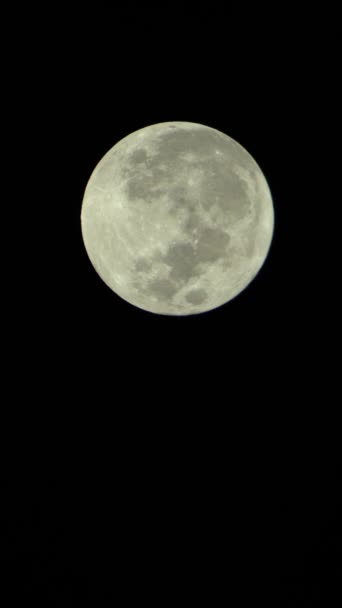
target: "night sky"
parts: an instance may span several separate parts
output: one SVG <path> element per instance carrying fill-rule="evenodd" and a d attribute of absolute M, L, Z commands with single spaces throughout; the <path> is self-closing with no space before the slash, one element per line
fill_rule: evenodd
<path fill-rule="evenodd" d="M 341 33 L 335 16 L 312 8 L 308 14 L 274 7 L 265 12 L 204 6 L 192 10 L 164 1 L 157 10 L 144 3 L 119 8 L 81 7 L 73 13 L 57 7 L 19 17 L 24 41 L 11 73 L 19 134 L 15 146 L 25 141 L 21 175 L 10 184 L 25 189 L 18 228 L 21 254 L 17 257 L 9 323 L 11 338 L 4 349 L 10 397 L 5 409 L 13 420 L 4 427 L 3 489 L 1 503 L 1 562 L 3 576 L 11 598 L 4 606 L 32 601 L 35 606 L 124 606 L 143 602 L 155 606 L 195 603 L 300 607 L 341 605 L 341 476 L 337 419 L 339 414 L 337 294 L 338 271 L 333 271 L 335 214 L 339 199 L 338 71 L 341 55 Z M 82 244 L 80 214 L 84 188 L 95 165 L 115 143 L 133 131 L 154 123 L 176 120 L 203 123 L 230 135 L 248 150 L 264 172 L 273 196 L 276 226 L 268 258 L 254 281 L 236 299 L 210 312 L 189 317 L 160 316 L 137 309 L 114 294 L 95 273 Z"/>

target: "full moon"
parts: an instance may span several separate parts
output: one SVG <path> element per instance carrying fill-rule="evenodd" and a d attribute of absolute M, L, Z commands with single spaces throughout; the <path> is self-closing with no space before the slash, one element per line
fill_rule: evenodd
<path fill-rule="evenodd" d="M 262 267 L 269 251 L 274 229 L 274 213 L 271 193 L 264 175 L 255 160 L 242 146 L 229 136 L 209 126 L 186 122 L 164 122 L 145 127 L 126 136 L 113 146 L 97 164 L 86 186 L 81 211 L 81 230 L 86 251 L 95 270 L 107 286 L 127 302 L 143 310 L 162 315 L 193 315 L 214 309 L 230 301 L 246 288 Z"/>

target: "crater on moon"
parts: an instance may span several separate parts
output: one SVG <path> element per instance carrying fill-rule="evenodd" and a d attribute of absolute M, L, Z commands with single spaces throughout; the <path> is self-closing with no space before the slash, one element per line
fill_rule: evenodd
<path fill-rule="evenodd" d="M 265 177 L 256 162 L 243 147 L 227 135 L 207 126 L 184 122 L 154 124 L 129 135 L 117 143 L 98 164 L 86 186 L 81 215 L 82 233 L 87 253 L 94 266 L 107 285 L 129 302 L 143 309 L 162 314 L 181 315 L 194 314 L 215 308 L 232 299 L 250 283 L 261 268 L 267 256 L 273 235 L 274 215 L 271 195 Z"/>

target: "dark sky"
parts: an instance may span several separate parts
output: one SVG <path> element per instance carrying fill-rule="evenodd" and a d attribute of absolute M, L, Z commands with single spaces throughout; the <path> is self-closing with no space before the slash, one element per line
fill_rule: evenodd
<path fill-rule="evenodd" d="M 121 596 L 158 606 L 181 597 L 189 603 L 200 598 L 215 604 L 222 595 L 226 604 L 237 594 L 242 605 L 258 602 L 272 606 L 337 606 L 335 592 L 340 594 L 341 535 L 339 491 L 337 358 L 336 285 L 339 275 L 332 266 L 339 169 L 338 68 L 341 56 L 341 32 L 333 15 L 310 8 L 310 14 L 280 9 L 266 11 L 225 9 L 199 3 L 195 11 L 165 2 L 157 10 L 141 2 L 138 8 L 128 3 L 125 9 L 83 6 L 73 14 L 57 6 L 44 14 L 21 16 L 20 25 L 26 37 L 11 72 L 16 118 L 23 128 L 14 145 L 25 141 L 20 185 L 27 191 L 20 217 L 24 254 L 17 265 L 12 336 L 6 357 L 11 371 L 11 396 L 17 405 L 11 445 L 5 465 L 2 527 L 5 540 L 2 558 L 9 587 L 23 599 L 47 606 L 113 605 Z M 169 120 L 182 120 L 207 124 L 235 138 L 253 155 L 267 177 L 274 198 L 275 232 L 267 263 L 249 287 L 230 303 L 209 313 L 183 318 L 152 315 L 127 304 L 105 286 L 91 267 L 82 243 L 79 218 L 84 188 L 95 165 L 117 140 L 146 125 Z"/>

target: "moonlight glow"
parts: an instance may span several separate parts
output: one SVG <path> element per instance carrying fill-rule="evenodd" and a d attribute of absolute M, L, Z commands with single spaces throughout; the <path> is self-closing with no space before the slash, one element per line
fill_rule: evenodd
<path fill-rule="evenodd" d="M 127 136 L 110 149 L 93 171 L 85 191 L 81 215 L 82 233 L 86 250 L 95 269 L 104 282 L 117 294 L 128 302 L 147 311 L 169 315 L 190 315 L 214 309 L 235 297 L 252 281 L 265 261 L 273 235 L 274 215 L 271 194 L 264 176 L 258 165 L 246 150 L 232 138 L 210 127 L 188 122 L 167 122 L 146 127 Z"/>

